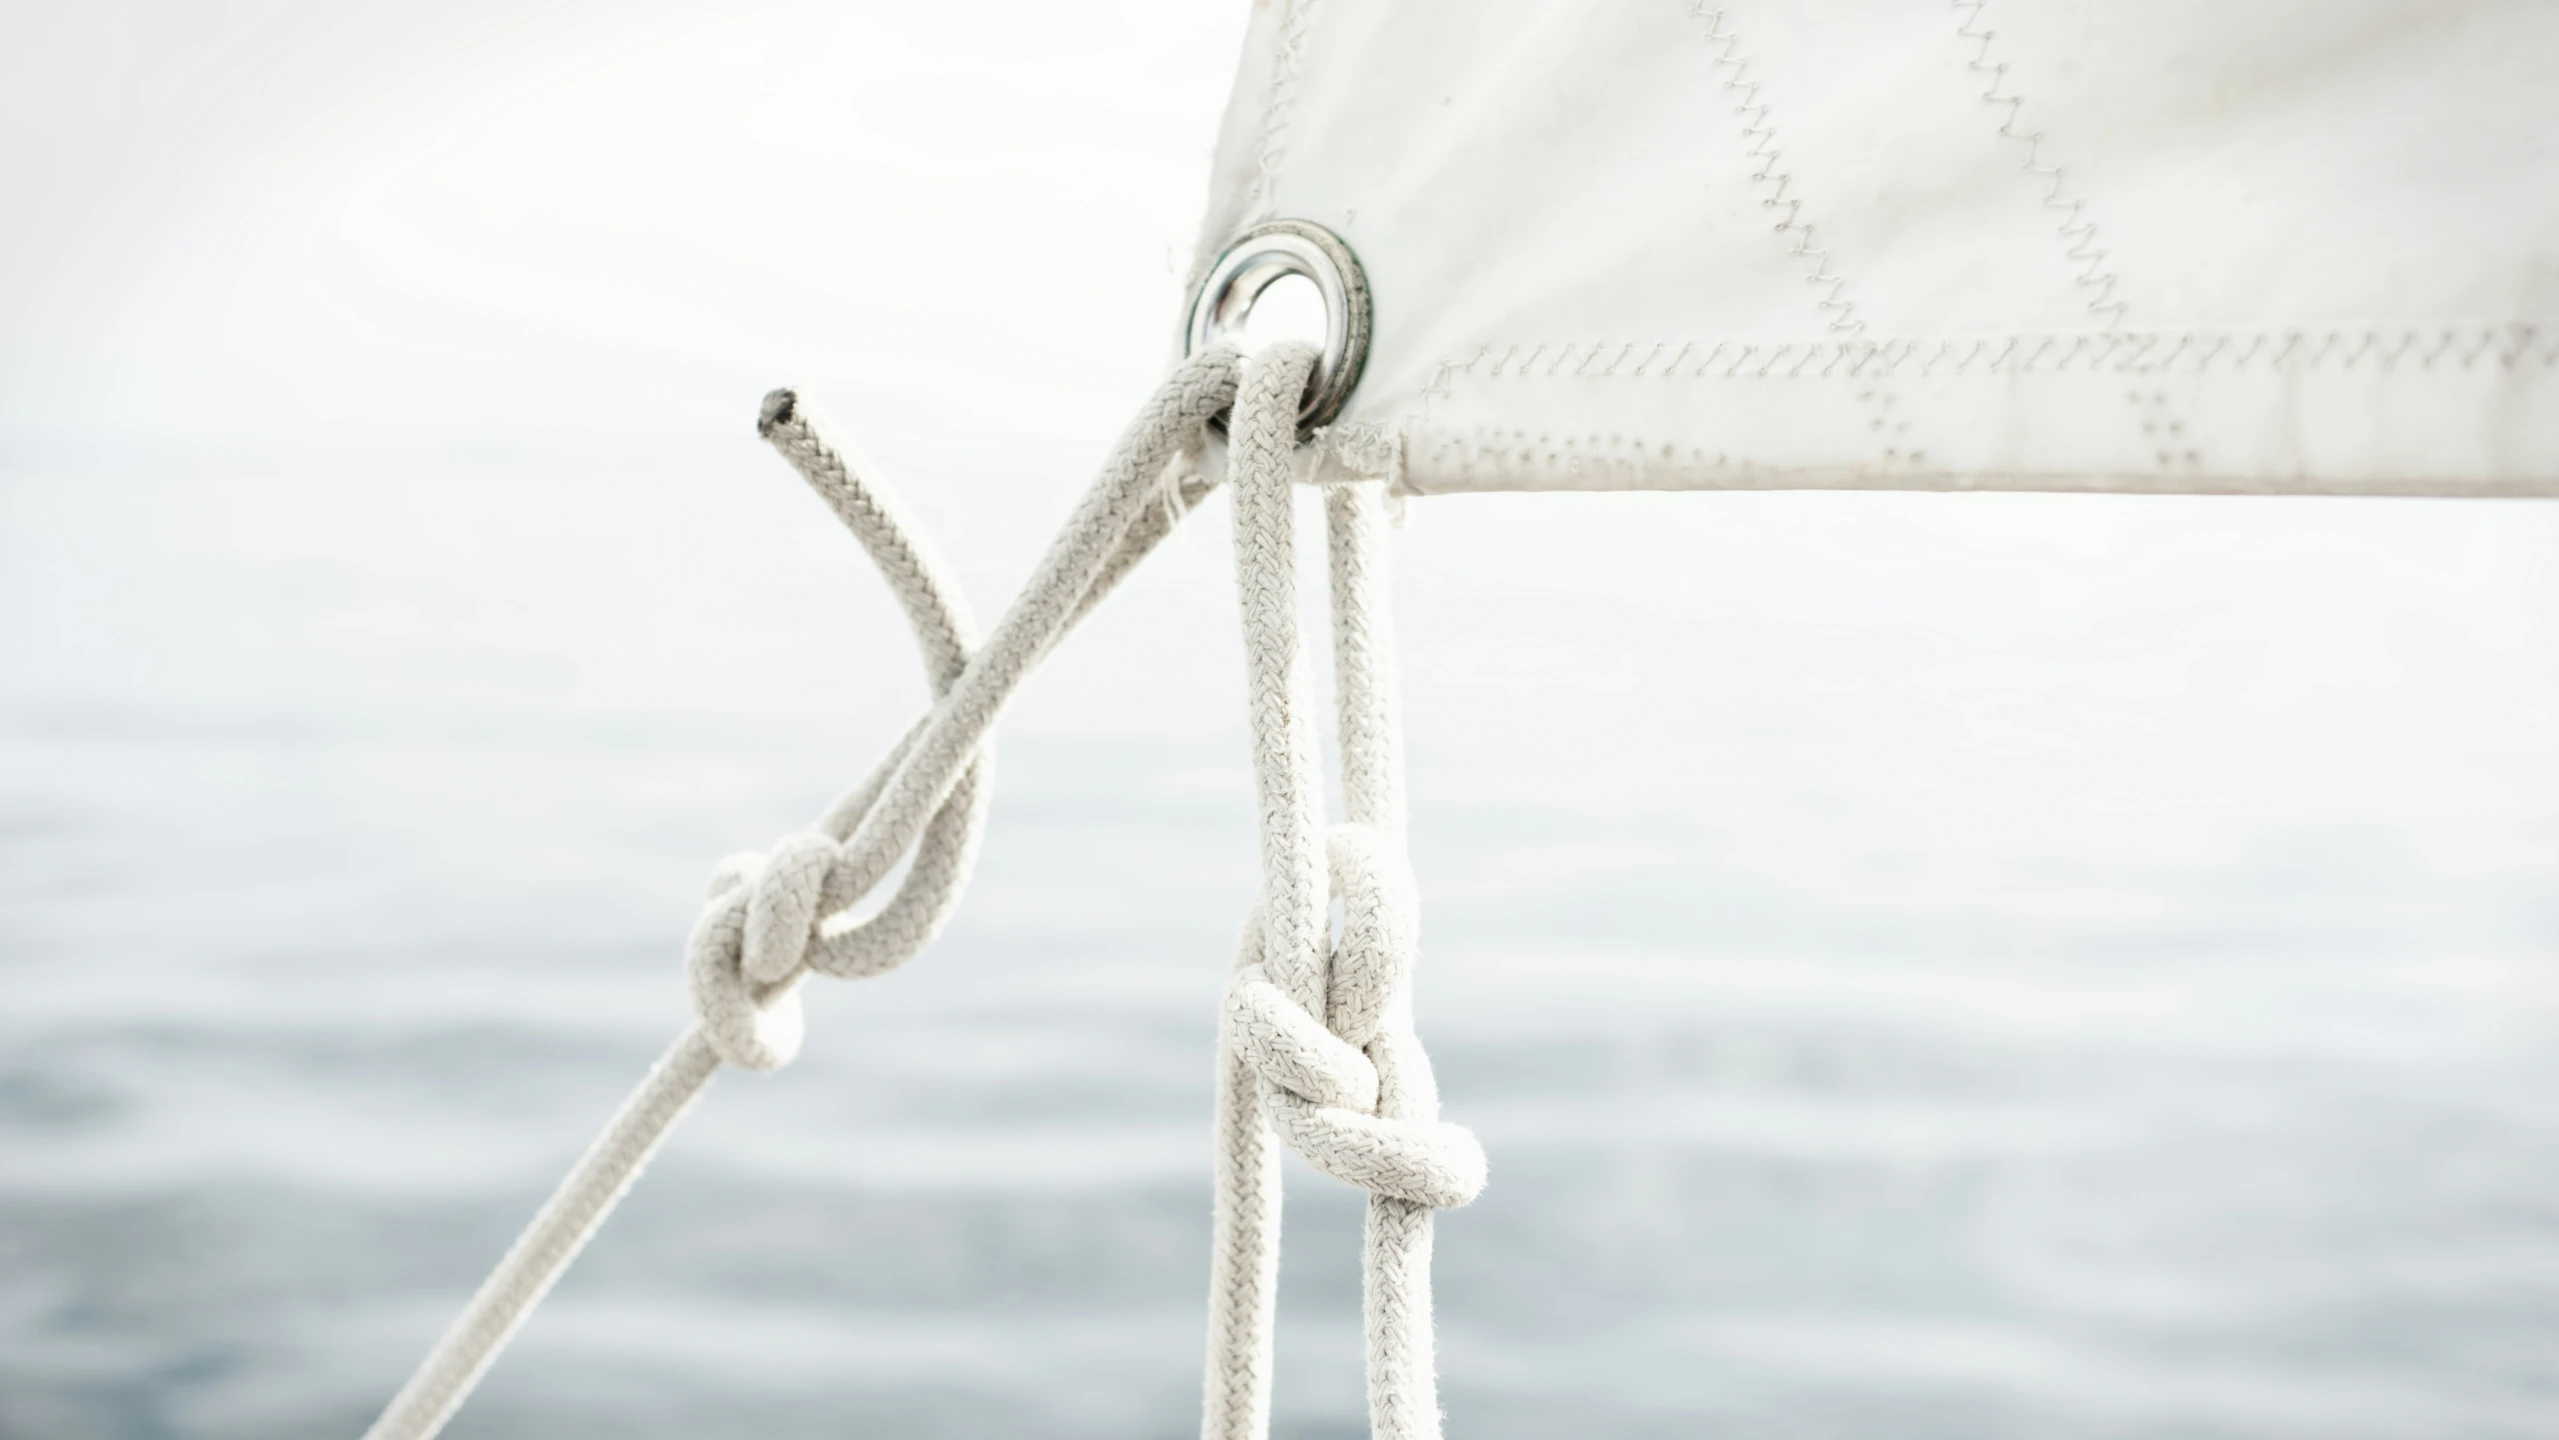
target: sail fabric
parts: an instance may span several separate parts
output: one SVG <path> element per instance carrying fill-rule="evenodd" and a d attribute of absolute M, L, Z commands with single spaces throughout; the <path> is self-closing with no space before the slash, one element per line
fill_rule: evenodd
<path fill-rule="evenodd" d="M 2514 495 L 2559 493 L 2559 43 L 2559 6 L 2536 0 L 2154 0 L 2142 5 L 2004 0 L 1611 0 L 1266 0 L 1257 6 L 1217 150 L 1198 269 L 1254 222 L 1284 216 L 1330 226 L 1358 253 L 1375 300 L 1372 352 L 1321 462 L 1428 492 L 1522 489 L 1849 488 Z"/>

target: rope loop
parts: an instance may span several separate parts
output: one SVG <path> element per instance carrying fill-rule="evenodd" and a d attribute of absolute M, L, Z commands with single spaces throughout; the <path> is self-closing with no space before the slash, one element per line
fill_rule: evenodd
<path fill-rule="evenodd" d="M 1236 351 L 1220 346 L 1182 361 L 1128 427 L 1097 478 L 994 631 L 981 642 L 948 569 L 867 462 L 823 435 L 788 389 L 766 396 L 756 427 L 841 520 L 880 570 L 916 635 L 934 705 L 861 785 L 841 797 L 811 829 L 718 863 L 684 952 L 695 1021 L 651 1069 L 367 1431 L 368 1440 L 424 1440 L 436 1434 L 624 1193 L 722 1063 L 768 1071 L 794 1058 L 805 1034 L 798 984 L 811 971 L 848 978 L 882 974 L 922 950 L 947 922 L 973 866 L 990 791 L 991 730 L 1023 679 L 1207 493 L 1211 483 L 1195 466 L 1206 420 L 1232 405 L 1240 366 Z M 905 860 L 905 876 L 878 910 L 858 920 L 850 913 Z"/>
<path fill-rule="evenodd" d="M 1469 1130 L 1441 1121 L 1432 1070 L 1412 1026 L 1411 977 L 1418 951 L 1418 902 L 1404 851 L 1404 769 L 1392 661 L 1385 484 L 1367 480 L 1325 489 L 1344 822 L 1325 826 L 1314 695 L 1298 613 L 1294 488 L 1295 408 L 1316 355 L 1304 345 L 1277 344 L 1245 360 L 1231 417 L 1228 477 L 1234 498 L 1236 567 L 1262 866 L 1259 902 L 1247 924 L 1221 1017 L 1209 1337 L 1202 1431 L 1205 1440 L 1269 1440 L 1284 1144 L 1329 1175 L 1370 1192 L 1362 1252 L 1363 1345 L 1374 1440 L 1440 1440 L 1429 1273 L 1436 1210 L 1470 1203 L 1486 1184 L 1486 1155 Z"/>

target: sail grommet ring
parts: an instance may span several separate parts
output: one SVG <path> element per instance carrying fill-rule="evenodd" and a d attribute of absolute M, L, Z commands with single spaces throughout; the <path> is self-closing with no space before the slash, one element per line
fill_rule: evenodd
<path fill-rule="evenodd" d="M 1372 317 L 1370 291 L 1361 265 L 1346 243 L 1331 230 L 1309 221 L 1285 219 L 1266 222 L 1243 233 L 1222 252 L 1200 284 L 1190 308 L 1184 355 L 1195 355 L 1223 341 L 1240 341 L 1245 323 L 1265 291 L 1284 278 L 1297 275 L 1313 283 L 1324 307 L 1324 338 L 1300 408 L 1298 434 L 1301 442 L 1338 416 L 1360 377 L 1368 352 Z M 1210 423 L 1222 431 L 1226 421 L 1223 413 Z"/>

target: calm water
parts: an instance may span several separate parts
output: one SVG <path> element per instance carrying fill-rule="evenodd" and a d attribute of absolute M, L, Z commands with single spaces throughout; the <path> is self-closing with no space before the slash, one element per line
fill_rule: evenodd
<path fill-rule="evenodd" d="M 1427 501 L 1407 529 L 1401 582 L 1427 931 L 1422 1018 L 1455 1117 L 1480 1129 L 1495 1179 L 1440 1243 L 1447 1405 L 1458 1436 L 2523 1436 L 2559 1428 L 2559 507 L 1818 496 Z M 0 485 L 0 1435 L 351 1436 L 366 1420 L 683 1016 L 675 953 L 709 862 L 805 822 L 921 702 L 886 599 L 780 465 L 742 442 L 581 459 L 524 451 L 232 458 L 19 454 Z M 898 976 L 815 994 L 808 1054 L 778 1076 L 726 1076 L 455 1426 L 454 1435 L 1182 1436 L 1196 1424 L 1213 1002 L 1253 880 L 1224 520 L 1214 506 L 1035 683 L 1007 728 L 985 865 L 948 940 Z M 1355 1198 L 1302 1169 L 1292 1176 L 1281 1361 L 1284 1434 L 1357 1432 Z M 950 477 L 913 492 L 991 613 L 1069 494 L 1055 457 L 926 456 Z"/>

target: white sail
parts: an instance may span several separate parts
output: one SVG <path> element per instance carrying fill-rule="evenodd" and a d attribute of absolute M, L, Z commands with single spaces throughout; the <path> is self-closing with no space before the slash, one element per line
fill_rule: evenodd
<path fill-rule="evenodd" d="M 1373 349 L 1327 453 L 1355 471 L 1394 466 L 1411 490 L 1843 487 L 2516 495 L 2559 493 L 2559 90 L 2559 7 L 2527 0 L 2449 7 L 2426 0 L 2166 0 L 2144 5 L 1948 0 L 1604 4 L 1557 0 L 1278 0 L 1257 9 L 1220 142 L 1199 268 L 1255 221 L 1286 216 L 1330 227 L 1359 255 L 1374 297 Z"/>

